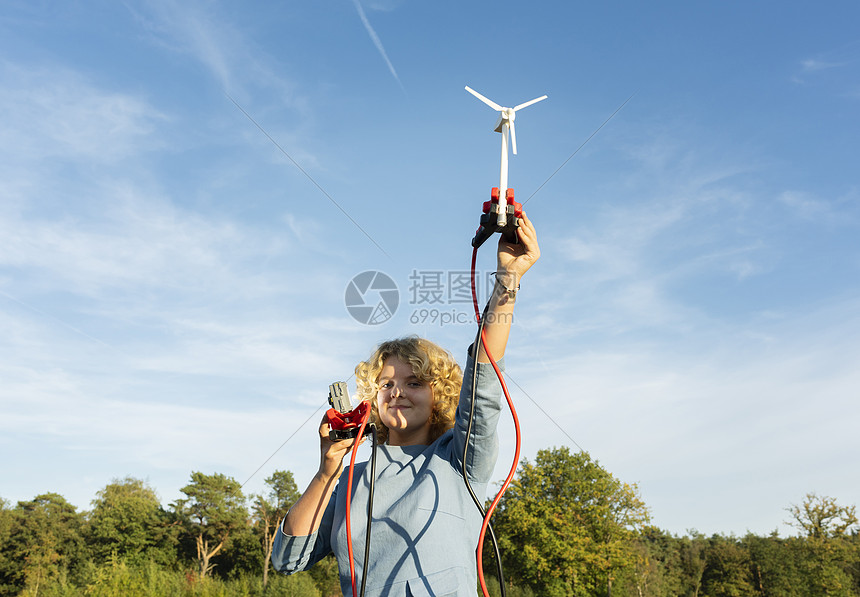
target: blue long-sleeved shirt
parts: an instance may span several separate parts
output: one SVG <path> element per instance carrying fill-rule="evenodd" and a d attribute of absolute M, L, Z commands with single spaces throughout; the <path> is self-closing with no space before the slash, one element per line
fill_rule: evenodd
<path fill-rule="evenodd" d="M 462 475 L 462 459 L 467 430 L 474 362 L 468 357 L 454 427 L 428 446 L 378 446 L 366 595 L 383 597 L 418 596 L 475 596 L 477 583 L 475 552 L 482 519 L 466 488 Z M 281 530 L 276 536 L 272 557 L 274 568 L 288 574 L 306 569 L 333 551 L 338 562 L 341 587 L 346 597 L 352 597 L 345 523 L 345 490 L 349 471 L 345 470 L 327 506 L 319 529 L 309 536 L 289 536 Z M 469 447 L 467 469 L 472 488 L 482 503 L 498 456 L 497 424 L 500 412 L 500 385 L 490 364 L 478 364 L 475 413 Z M 366 462 L 355 465 L 351 503 L 354 562 L 358 587 L 362 580 L 370 470 Z"/>

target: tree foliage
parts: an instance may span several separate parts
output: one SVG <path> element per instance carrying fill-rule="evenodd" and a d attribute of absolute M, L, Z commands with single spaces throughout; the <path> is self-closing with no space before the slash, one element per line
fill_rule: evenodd
<path fill-rule="evenodd" d="M 702 595 L 709 595 L 731 597 L 752 597 L 755 593 L 752 580 L 752 569 L 749 551 L 734 537 L 726 537 L 714 534 L 708 541 L 708 546 L 705 552 L 705 566 L 702 576 Z"/>
<path fill-rule="evenodd" d="M 604 469 L 585 452 L 573 454 L 566 447 L 539 451 L 534 463 L 523 461 L 517 476 L 500 502 L 493 523 L 498 537 L 506 572 L 511 578 L 527 584 L 538 594 L 551 596 L 591 595 L 610 587 L 613 579 L 622 569 L 633 567 L 636 556 L 631 540 L 636 530 L 648 521 L 649 514 L 635 487 L 619 481 Z"/>
<path fill-rule="evenodd" d="M 855 509 L 809 493 L 806 504 L 795 508 L 804 523 L 799 536 L 706 536 L 692 529 L 680 538 L 647 523 L 648 513 L 635 488 L 616 479 L 585 454 L 571 454 L 565 449 L 541 451 L 533 463 L 524 462 L 493 523 L 503 551 L 507 597 L 586 595 L 590 597 L 712 597 L 736 596 L 775 597 L 860 597 L 860 534 L 851 522 Z M 128 478 L 113 481 L 95 495 L 90 512 L 79 512 L 60 495 L 48 493 L 12 506 L 0 498 L 0 597 L 334 597 L 341 594 L 336 559 L 327 556 L 309 571 L 291 576 L 265 575 L 260 564 L 277 523 L 299 494 L 291 473 L 276 470 L 266 481 L 267 492 L 250 498 L 251 517 L 236 481 L 224 476 L 193 473 L 183 498 L 164 510 L 154 492 L 144 481 Z M 501 594 L 496 579 L 487 578 L 492 596 Z M 199 556 L 209 552 L 208 564 Z M 196 551 L 202 534 L 203 550 Z M 491 569 L 490 554 L 483 559 Z"/>
<path fill-rule="evenodd" d="M 268 576 L 273 545 L 278 526 L 290 507 L 301 497 L 291 472 L 278 470 L 264 481 L 269 490 L 267 494 L 254 496 L 253 514 L 255 523 L 263 549 L 262 568 L 263 585 L 266 586 L 268 582 Z"/>
<path fill-rule="evenodd" d="M 211 560 L 226 547 L 231 535 L 244 527 L 249 519 L 240 485 L 237 481 L 222 474 L 207 475 L 200 472 L 192 472 L 191 483 L 180 490 L 188 497 L 177 501 L 174 505 L 175 511 L 184 524 L 186 529 L 194 538 L 198 571 L 201 580 L 209 574 L 215 565 Z"/>
<path fill-rule="evenodd" d="M 835 498 L 817 495 L 813 492 L 808 494 L 801 505 L 791 505 L 787 510 L 793 519 L 788 523 L 812 538 L 823 538 L 844 536 L 859 524 L 856 512 L 856 506 L 842 506 L 838 504 Z"/>
<path fill-rule="evenodd" d="M 5 594 L 14 594 L 18 592 L 37 595 L 48 585 L 66 584 L 79 570 L 87 555 L 82 535 L 84 517 L 60 495 L 53 493 L 38 495 L 32 501 L 21 501 L 10 511 L 4 511 L 3 524 L 8 535 L 0 549 L 3 577 L 0 583 Z"/>
<path fill-rule="evenodd" d="M 150 557 L 166 563 L 175 557 L 172 552 L 175 539 L 172 533 L 168 514 L 162 507 L 156 492 L 142 480 L 127 477 L 121 480 L 116 480 L 98 492 L 89 516 L 88 535 L 93 557 L 104 561 L 111 557 L 144 561 Z"/>

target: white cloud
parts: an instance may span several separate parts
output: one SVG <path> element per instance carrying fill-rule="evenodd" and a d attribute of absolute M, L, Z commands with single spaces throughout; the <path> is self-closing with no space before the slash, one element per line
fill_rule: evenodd
<path fill-rule="evenodd" d="M 851 428 L 857 416 L 856 393 L 860 369 L 856 338 L 860 336 L 860 304 L 855 300 L 827 302 L 813 312 L 793 312 L 776 320 L 769 318 L 739 324 L 700 320 L 687 336 L 661 342 L 656 336 L 636 343 L 620 338 L 604 347 L 579 342 L 572 338 L 565 353 L 535 351 L 534 347 L 512 351 L 516 380 L 579 444 L 624 481 L 640 482 L 646 503 L 654 509 L 656 525 L 680 533 L 710 517 L 706 532 L 743 531 L 743 525 L 760 534 L 779 526 L 781 511 L 791 496 L 814 490 L 829 490 L 840 471 L 850 470 L 860 445 Z M 546 418 L 520 397 L 520 416 L 535 448 L 570 443 Z M 755 493 L 770 506 L 765 514 L 749 511 L 748 494 Z M 860 488 L 852 481 L 841 486 L 856 495 Z"/>
<path fill-rule="evenodd" d="M 191 0 L 182 2 L 171 0 L 158 0 L 141 4 L 125 3 L 149 37 L 151 42 L 171 52 L 185 54 L 202 64 L 225 92 L 242 96 L 249 86 L 275 91 L 280 105 L 300 110 L 306 118 L 309 114 L 309 105 L 296 91 L 296 87 L 284 74 L 281 67 L 251 38 L 233 24 L 230 19 L 219 13 L 216 3 Z"/>
<path fill-rule="evenodd" d="M 95 295 L 106 288 L 131 290 L 140 286 L 161 289 L 195 286 L 200 291 L 222 286 L 227 276 L 244 278 L 243 285 L 254 284 L 259 288 L 266 284 L 241 270 L 246 261 L 285 251 L 286 241 L 261 238 L 256 233 L 242 229 L 234 224 L 186 211 L 158 197 L 143 193 L 125 183 L 105 185 L 93 199 L 105 210 L 98 216 L 83 220 L 77 215 L 29 217 L 15 212 L 0 214 L 0 232 L 6 240 L 8 249 L 0 257 L 0 265 L 22 269 L 30 275 L 37 271 L 64 290 L 76 293 Z"/>
<path fill-rule="evenodd" d="M 137 6 L 132 3 L 126 3 L 126 7 L 130 10 L 144 30 L 151 35 L 151 39 L 169 50 L 189 53 L 206 66 L 206 67 L 226 90 L 231 90 L 233 71 L 231 62 L 237 57 L 241 48 L 238 35 L 226 22 L 219 20 L 213 12 L 215 5 L 198 2 L 175 2 L 171 0 L 158 0 Z"/>
<path fill-rule="evenodd" d="M 36 160 L 59 158 L 78 162 L 97 163 L 113 162 L 137 153 L 158 148 L 151 134 L 156 126 L 166 121 L 166 116 L 142 99 L 125 93 L 102 90 L 77 73 L 63 68 L 26 67 L 2 63 L 0 69 L 0 108 L 5 116 L 0 122 L 0 145 L 7 161 Z"/>
<path fill-rule="evenodd" d="M 780 526 L 784 507 L 808 491 L 832 492 L 855 502 L 860 486 L 845 475 L 860 447 L 853 429 L 858 413 L 855 397 L 859 367 L 860 307 L 853 279 L 796 301 L 755 277 L 768 275 L 777 288 L 805 270 L 785 258 L 807 243 L 816 243 L 835 226 L 856 226 L 856 191 L 832 199 L 794 191 L 753 194 L 744 189 L 767 188 L 762 159 L 735 154 L 738 165 L 719 156 L 702 155 L 698 139 L 690 149 L 674 134 L 653 142 L 629 145 L 626 152 L 635 160 L 627 175 L 602 188 L 602 201 L 587 220 L 565 229 L 567 236 L 547 240 L 528 292 L 541 300 L 518 307 L 517 330 L 528 339 L 509 348 L 508 371 L 566 432 L 623 481 L 638 482 L 657 525 L 680 534 L 695 526 L 706 532 L 767 533 Z M 527 400 L 515 396 L 525 439 L 524 453 L 571 441 Z M 503 455 L 512 450 L 510 435 L 502 435 Z M 504 476 L 504 455 L 495 476 Z"/>
<path fill-rule="evenodd" d="M 847 71 L 852 68 L 860 62 L 860 46 L 855 42 L 838 47 L 826 49 L 813 56 L 798 61 L 799 72 L 792 76 L 792 81 L 799 84 L 805 84 L 809 82 L 820 82 L 828 79 L 835 80 L 839 77 L 849 80 L 851 76 L 845 77 Z"/>
<path fill-rule="evenodd" d="M 384 12 L 390 12 L 405 4 L 406 0 L 373 0 L 368 3 L 368 7 L 372 10 Z"/>
<path fill-rule="evenodd" d="M 849 226 L 855 226 L 859 223 L 858 218 L 858 208 L 860 204 L 857 199 L 857 192 L 852 189 L 842 196 L 829 198 L 819 196 L 809 192 L 791 190 L 780 193 L 778 197 L 779 202 L 787 208 L 792 215 L 806 221 L 813 222 L 821 225 L 842 227 Z"/>
<path fill-rule="evenodd" d="M 361 5 L 360 0 L 353 0 L 357 11 L 364 26 L 368 34 L 387 66 L 392 75 L 404 91 L 406 91 L 397 73 L 386 52 L 381 40 L 371 25 Z"/>
<path fill-rule="evenodd" d="M 818 59 L 805 59 L 800 62 L 803 72 L 815 72 L 837 68 L 844 66 L 844 63 L 823 61 Z"/>

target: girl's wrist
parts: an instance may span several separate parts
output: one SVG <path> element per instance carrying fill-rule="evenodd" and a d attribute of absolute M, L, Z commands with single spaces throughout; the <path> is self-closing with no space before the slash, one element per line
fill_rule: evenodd
<path fill-rule="evenodd" d="M 340 460 L 330 459 L 324 456 L 316 476 L 321 481 L 326 483 L 334 479 L 338 478 L 343 469 L 343 464 Z"/>
<path fill-rule="evenodd" d="M 519 280 L 520 280 L 520 276 L 514 273 L 502 270 L 495 273 L 496 282 L 495 286 L 501 296 L 507 296 L 508 299 L 515 300 L 520 287 Z"/>

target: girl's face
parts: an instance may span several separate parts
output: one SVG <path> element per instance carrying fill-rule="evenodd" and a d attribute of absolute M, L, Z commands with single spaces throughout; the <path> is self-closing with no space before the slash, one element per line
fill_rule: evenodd
<path fill-rule="evenodd" d="M 385 360 L 378 381 L 377 406 L 381 421 L 389 430 L 389 445 L 416 445 L 429 443 L 430 421 L 433 405 L 433 393 L 429 383 L 422 381 L 416 377 L 410 364 L 392 356 Z"/>

